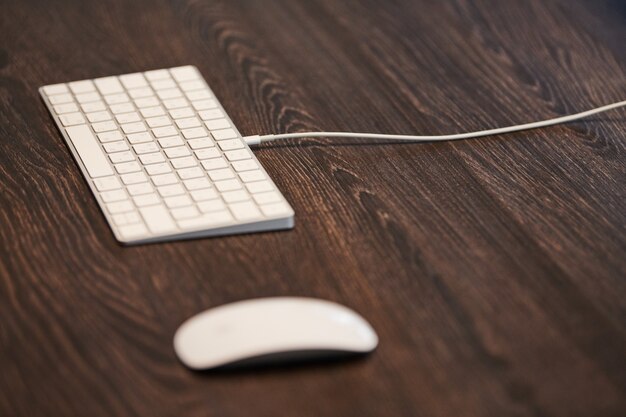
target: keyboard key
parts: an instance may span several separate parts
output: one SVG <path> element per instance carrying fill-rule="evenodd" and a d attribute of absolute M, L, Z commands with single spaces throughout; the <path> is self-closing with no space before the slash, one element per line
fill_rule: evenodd
<path fill-rule="evenodd" d="M 141 223 L 136 224 L 120 226 L 118 229 L 122 237 L 126 239 L 131 239 L 146 235 L 148 232 L 145 225 Z"/>
<path fill-rule="evenodd" d="M 217 143 L 222 151 L 227 151 L 244 148 L 244 146 L 243 142 L 239 139 L 230 139 L 228 140 L 224 140 Z"/>
<path fill-rule="evenodd" d="M 66 128 L 66 132 L 88 173 L 93 178 L 108 176 L 114 174 L 113 170 L 90 128 L 86 125 L 79 125 Z M 99 191 L 105 191 L 105 190 L 98 188 Z"/>
<path fill-rule="evenodd" d="M 158 188 L 159 192 L 160 195 L 161 193 L 161 197 L 171 197 L 177 195 L 185 194 L 185 190 L 183 189 L 182 185 L 178 184 L 174 184 L 170 185 L 164 185 Z"/>
<path fill-rule="evenodd" d="M 74 94 L 78 94 L 83 93 L 95 91 L 95 87 L 92 81 L 90 80 L 85 80 L 81 81 L 77 81 L 68 83 L 69 88 L 71 89 Z"/>
<path fill-rule="evenodd" d="M 282 201 L 280 194 L 274 191 L 269 192 L 259 193 L 253 195 L 254 200 L 260 205 L 279 202 L 280 201 Z"/>
<path fill-rule="evenodd" d="M 53 95 L 57 94 L 66 93 L 68 92 L 68 88 L 65 84 L 59 83 L 61 84 L 50 85 L 43 87 L 43 90 L 46 95 Z"/>
<path fill-rule="evenodd" d="M 100 100 L 98 101 L 86 103 L 80 105 L 82 111 L 86 113 L 106 110 L 106 106 L 103 101 Z"/>
<path fill-rule="evenodd" d="M 258 164 L 253 160 L 251 159 L 247 159 L 249 160 L 245 160 L 234 162 L 231 164 L 235 171 L 240 172 L 244 171 L 255 170 L 259 168 Z"/>
<path fill-rule="evenodd" d="M 149 87 L 145 87 L 143 88 L 136 88 L 128 90 L 128 93 L 131 98 L 135 99 L 153 96 L 154 92 Z"/>
<path fill-rule="evenodd" d="M 139 210 L 147 225 L 150 231 L 155 234 L 159 234 L 174 231 L 176 227 L 168 211 L 164 205 L 153 205 L 155 206 L 141 207 Z"/>
<path fill-rule="evenodd" d="M 117 77 L 111 76 L 110 77 L 106 77 L 95 79 L 94 81 L 98 89 L 102 95 L 106 95 L 116 93 L 122 93 L 124 90 Z"/>
<path fill-rule="evenodd" d="M 150 183 L 146 182 L 145 183 L 141 183 L 130 185 L 127 188 L 128 193 L 132 196 L 144 195 L 145 194 L 152 193 L 154 190 L 153 186 Z"/>
<path fill-rule="evenodd" d="M 251 194 L 252 192 L 252 194 L 265 192 L 273 190 L 273 188 L 272 184 L 268 181 L 258 181 L 260 182 L 256 182 L 248 183 L 247 182 L 246 187 Z"/>
<path fill-rule="evenodd" d="M 238 180 L 234 179 L 229 179 L 231 180 L 218 181 L 214 183 L 214 184 L 218 191 L 223 192 L 235 190 L 242 188 L 241 184 Z"/>
<path fill-rule="evenodd" d="M 100 96 L 99 94 L 95 92 L 90 92 L 92 93 L 87 93 L 77 94 L 75 97 L 78 102 L 82 104 L 85 103 L 93 102 L 98 101 L 100 100 Z"/>
<path fill-rule="evenodd" d="M 242 190 L 235 190 L 237 191 L 232 191 L 226 192 L 222 194 L 223 199 L 228 203 L 232 203 L 245 201 L 250 199 L 250 197 L 248 193 Z"/>
<path fill-rule="evenodd" d="M 109 157 L 112 163 L 116 164 L 118 163 L 134 161 L 135 159 L 133 153 L 129 151 L 122 151 L 124 152 L 120 152 L 109 154 Z"/>
<path fill-rule="evenodd" d="M 58 114 L 63 114 L 67 113 L 78 112 L 79 111 L 78 106 L 74 103 L 67 103 L 65 104 L 61 104 L 54 106 L 55 113 Z"/>
<path fill-rule="evenodd" d="M 196 166 L 197 167 L 195 167 L 180 169 L 177 172 L 180 178 L 184 180 L 187 179 L 191 179 L 205 176 L 203 170 Z"/>
<path fill-rule="evenodd" d="M 204 228 L 232 222 L 232 217 L 229 212 L 224 210 L 225 211 L 214 212 L 208 213 L 201 216 L 189 219 L 178 220 L 178 224 L 181 228 L 186 229 L 193 229 Z"/>
<path fill-rule="evenodd" d="M 146 171 L 150 176 L 160 174 L 167 173 L 171 172 L 171 168 L 167 162 L 162 162 L 164 163 L 159 163 L 145 166 Z"/>
<path fill-rule="evenodd" d="M 198 111 L 203 110 L 212 109 L 217 107 L 217 103 L 215 100 L 211 99 L 208 99 L 204 100 L 200 100 L 194 101 L 192 102 L 192 106 Z"/>
<path fill-rule="evenodd" d="M 225 116 L 221 109 L 217 108 L 214 109 L 206 110 L 199 111 L 198 114 L 203 121 L 205 121 L 215 119 L 222 118 Z"/>
<path fill-rule="evenodd" d="M 263 216 L 255 204 L 251 202 L 242 202 L 240 203 L 229 204 L 229 207 L 236 219 L 242 221 L 255 219 Z"/>
<path fill-rule="evenodd" d="M 123 188 L 119 181 L 117 177 L 113 176 L 98 178 L 94 179 L 94 184 L 97 190 L 101 192 L 106 191 Z M 111 174 L 113 174 L 113 170 L 111 168 Z M 107 166 L 110 167 L 108 164 L 107 162 Z"/>
<path fill-rule="evenodd" d="M 77 113 L 72 113 L 66 114 L 59 116 L 59 118 L 64 127 L 71 126 L 78 125 L 86 123 L 86 121 L 83 116 L 82 113 L 76 112 Z"/>
<path fill-rule="evenodd" d="M 119 201 L 128 199 L 125 191 L 121 189 L 115 189 L 117 190 L 105 191 L 100 194 L 100 196 L 103 201 L 107 203 Z"/>
<path fill-rule="evenodd" d="M 137 207 L 143 207 L 151 205 L 159 204 L 161 202 L 161 198 L 156 194 L 155 193 L 152 193 L 148 194 L 138 195 L 132 198 L 134 202 Z"/>
<path fill-rule="evenodd" d="M 143 98 L 139 98 L 134 100 L 134 103 L 137 108 L 142 109 L 142 108 L 158 106 L 160 103 L 157 97 L 145 97 Z"/>
<path fill-rule="evenodd" d="M 212 170 L 229 167 L 228 166 L 227 162 L 220 158 L 218 159 L 203 160 L 201 163 L 205 169 L 206 170 Z"/>
<path fill-rule="evenodd" d="M 188 103 L 184 98 L 174 98 L 172 99 L 165 100 L 164 99 L 163 104 L 168 110 L 185 107 L 189 104 Z"/>
<path fill-rule="evenodd" d="M 188 207 L 174 208 L 171 210 L 172 216 L 177 220 L 187 219 L 196 217 L 200 214 L 196 208 L 192 206 Z"/>
<path fill-rule="evenodd" d="M 113 114 L 119 114 L 124 113 L 133 112 L 135 109 L 133 105 L 129 103 L 123 103 L 119 104 L 111 105 L 109 108 Z"/>
<path fill-rule="evenodd" d="M 208 90 L 204 89 L 202 90 L 198 90 L 194 91 L 186 92 L 186 96 L 190 101 L 194 101 L 199 100 L 208 99 L 212 98 L 212 95 Z"/>
<path fill-rule="evenodd" d="M 156 90 L 160 90 L 169 89 L 176 87 L 176 83 L 170 78 L 166 78 L 164 79 L 151 82 L 152 87 Z"/>
<path fill-rule="evenodd" d="M 205 126 L 211 131 L 216 130 L 230 128 L 230 124 L 227 119 L 223 118 L 221 119 L 210 120 L 205 122 Z"/>
<path fill-rule="evenodd" d="M 169 185 L 163 186 L 158 187 L 159 194 L 163 197 L 168 197 L 185 194 L 185 192 L 181 184 L 174 184 L 173 185 Z"/>
<path fill-rule="evenodd" d="M 145 72 L 144 71 L 144 76 L 151 82 L 162 79 L 166 78 L 170 78 L 170 76 L 169 72 L 165 69 L 162 69 L 158 70 L 153 70 Z"/>
<path fill-rule="evenodd" d="M 230 168 L 226 168 L 224 169 L 220 169 L 216 170 L 208 171 L 208 174 L 212 181 L 216 181 L 233 178 L 235 177 L 235 175 Z"/>
<path fill-rule="evenodd" d="M 228 129 L 215 130 L 211 131 L 212 136 L 217 140 L 229 139 L 237 137 L 237 133 L 232 128 L 228 128 Z"/>
<path fill-rule="evenodd" d="M 200 127 L 198 128 L 193 128 L 181 130 L 181 132 L 186 139 L 192 139 L 202 137 L 206 137 L 207 133 L 204 128 Z"/>
<path fill-rule="evenodd" d="M 59 95 L 49 96 L 49 101 L 53 104 L 60 104 L 69 103 L 73 102 L 73 97 L 69 94 L 57 94 Z"/>
<path fill-rule="evenodd" d="M 110 153 L 124 151 L 128 150 L 129 148 L 126 142 L 124 141 L 119 141 L 115 142 L 112 142 L 106 143 L 102 145 L 104 149 L 107 153 Z"/>
<path fill-rule="evenodd" d="M 133 205 L 130 201 L 126 200 L 122 201 L 110 203 L 106 204 L 108 211 L 112 214 L 126 212 L 134 210 L 134 206 Z"/>
<path fill-rule="evenodd" d="M 210 181 L 205 177 L 199 177 L 201 178 L 196 178 L 184 180 L 183 182 L 186 188 L 191 191 L 196 190 L 208 188 L 212 187 L 211 186 Z"/>
<path fill-rule="evenodd" d="M 290 215 L 291 211 L 288 205 L 283 202 L 279 202 L 281 203 L 277 203 L 265 205 L 261 205 L 261 210 L 265 216 L 270 217 Z"/>
<path fill-rule="evenodd" d="M 154 117 L 146 119 L 146 122 L 150 128 L 153 128 L 166 126 L 171 125 L 171 121 L 169 117 L 165 116 L 156 116 L 158 117 Z"/>
<path fill-rule="evenodd" d="M 157 144 L 153 142 L 147 142 L 149 143 L 144 143 L 136 145 L 133 145 L 133 150 L 134 148 L 135 153 L 139 155 L 159 151 L 159 148 Z"/>
<path fill-rule="evenodd" d="M 176 176 L 172 173 L 167 173 L 169 174 L 163 174 L 152 176 L 151 178 L 154 184 L 154 185 L 158 186 L 174 184 L 178 182 L 178 180 Z"/>
<path fill-rule="evenodd" d="M 101 122 L 95 123 L 91 125 L 93 129 L 96 133 L 99 133 L 107 131 L 117 130 L 117 125 L 112 121 L 105 121 Z"/>
<path fill-rule="evenodd" d="M 164 162 L 165 160 L 164 156 L 159 152 L 154 152 L 156 153 L 151 153 L 143 154 L 139 156 L 140 161 L 145 165 Z"/>
<path fill-rule="evenodd" d="M 164 127 L 154 128 L 152 131 L 155 137 L 159 138 L 164 137 L 176 135 L 179 132 L 172 126 L 166 126 Z"/>
<path fill-rule="evenodd" d="M 179 85 L 182 90 L 186 92 L 201 89 L 205 89 L 207 88 L 205 83 L 199 80 L 194 80 L 190 81 L 180 82 Z"/>
<path fill-rule="evenodd" d="M 221 200 L 217 199 L 216 200 L 204 201 L 197 204 L 198 208 L 204 213 L 206 213 L 223 210 L 227 207 L 225 205 Z"/>
<path fill-rule="evenodd" d="M 141 171 L 142 168 L 140 166 L 136 161 L 130 161 L 132 162 L 127 162 L 115 164 L 115 168 L 116 170 L 119 174 L 123 174 Z"/>
<path fill-rule="evenodd" d="M 87 118 L 91 123 L 96 122 L 104 121 L 107 120 L 111 120 L 111 115 L 106 111 L 101 111 L 97 112 L 86 113 Z"/>
<path fill-rule="evenodd" d="M 184 129 L 202 126 L 199 120 L 195 117 L 191 117 L 189 118 L 177 119 L 176 121 L 176 125 L 177 125 L 179 129 Z"/>
<path fill-rule="evenodd" d="M 100 133 L 97 136 L 100 141 L 100 142 L 104 143 L 116 141 L 123 140 L 124 138 L 120 132 L 116 130 L 112 131 L 111 131 Z"/>
<path fill-rule="evenodd" d="M 158 140 L 159 144 L 162 148 L 167 148 L 184 145 L 184 142 L 181 137 L 177 135 L 178 136 L 174 136 L 162 138 Z"/>
<path fill-rule="evenodd" d="M 206 189 L 195 190 L 190 193 L 193 199 L 197 202 L 214 199 L 219 197 L 219 196 L 215 190 L 213 189 L 206 188 Z"/>
<path fill-rule="evenodd" d="M 128 74 L 119 76 L 119 79 L 126 89 L 130 89 L 143 87 L 147 87 L 148 85 L 147 81 L 141 73 L 135 73 L 133 74 Z"/>
<path fill-rule="evenodd" d="M 153 106 L 155 107 L 151 107 L 141 108 L 140 111 L 143 117 L 147 118 L 152 117 L 158 116 L 165 115 L 165 110 L 160 106 Z"/>
<path fill-rule="evenodd" d="M 141 132 L 139 133 L 135 133 L 127 135 L 127 138 L 130 143 L 134 145 L 135 144 L 150 142 L 154 140 L 154 139 L 149 132 Z"/>
<path fill-rule="evenodd" d="M 128 212 L 124 214 L 126 224 L 132 224 L 136 223 L 141 222 L 141 218 L 137 211 L 133 211 L 132 212 Z M 118 215 L 116 216 L 120 216 L 122 215 Z"/>
<path fill-rule="evenodd" d="M 245 149 L 239 149 L 241 150 L 236 150 L 224 152 L 224 154 L 229 161 L 237 161 L 247 159 L 251 159 L 252 157 L 249 152 Z"/>
<path fill-rule="evenodd" d="M 128 224 L 127 222 L 126 215 L 132 213 L 132 212 L 128 213 L 124 213 L 116 214 L 112 216 L 113 220 L 116 225 L 121 226 Z"/>
<path fill-rule="evenodd" d="M 196 69 L 192 66 L 182 66 L 180 67 L 170 68 L 170 72 L 172 76 L 177 82 L 181 82 L 186 81 L 200 79 L 199 75 Z"/>
<path fill-rule="evenodd" d="M 180 147 L 169 148 L 164 150 L 164 151 L 168 158 L 174 158 L 191 155 L 190 154 L 190 152 L 188 148 L 184 146 L 178 146 Z"/>
<path fill-rule="evenodd" d="M 139 183 L 146 182 L 148 181 L 147 176 L 142 172 L 134 172 L 136 173 L 132 173 L 121 175 L 120 177 L 122 181 L 125 185 L 130 185 Z"/>
<path fill-rule="evenodd" d="M 122 124 L 120 127 L 125 134 L 130 134 L 139 132 L 146 131 L 146 128 L 143 122 L 138 122 L 134 123 Z"/>
<path fill-rule="evenodd" d="M 129 101 L 130 99 L 126 93 L 120 93 L 118 94 L 113 94 L 104 96 L 104 99 L 107 104 L 112 105 L 116 104 L 125 103 Z"/>
<path fill-rule="evenodd" d="M 129 214 L 133 212 L 128 212 L 130 213 L 124 213 L 116 214 L 112 216 L 113 220 L 116 225 L 121 226 L 128 224 L 127 221 L 126 214 Z"/>
<path fill-rule="evenodd" d="M 193 203 L 191 199 L 186 195 L 179 195 L 181 196 L 169 197 L 164 199 L 164 200 L 166 204 L 169 208 L 184 207 L 193 205 Z"/>
<path fill-rule="evenodd" d="M 139 122 L 141 119 L 140 115 L 136 112 L 134 111 L 132 112 L 119 114 L 116 116 L 116 120 L 119 124 L 123 124 L 135 122 Z"/>
<path fill-rule="evenodd" d="M 189 107 L 181 107 L 183 108 L 178 108 L 170 110 L 169 114 L 171 118 L 177 120 L 183 118 L 187 118 L 191 117 L 195 115 L 195 113 L 193 109 Z"/>
<path fill-rule="evenodd" d="M 194 139 L 188 140 L 188 144 L 192 150 L 200 149 L 214 146 L 214 144 L 212 140 L 208 138 L 197 138 L 199 139 Z"/>
<path fill-rule="evenodd" d="M 198 165 L 193 157 L 181 157 L 183 158 L 178 158 L 171 160 L 173 167 L 177 169 L 190 167 Z"/>
<path fill-rule="evenodd" d="M 239 176 L 243 182 L 251 182 L 263 180 L 265 179 L 265 174 L 260 170 L 256 170 L 252 171 L 245 171 L 240 173 Z"/>
<path fill-rule="evenodd" d="M 209 149 L 203 149 L 195 151 L 194 153 L 199 160 L 214 158 L 217 158 L 221 156 L 220 152 L 216 149 L 215 148 L 211 148 Z"/>
<path fill-rule="evenodd" d="M 175 98 L 183 96 L 182 95 L 182 93 L 179 88 L 174 87 L 176 88 L 165 89 L 161 89 L 157 90 L 157 94 L 160 99 L 163 100 Z"/>

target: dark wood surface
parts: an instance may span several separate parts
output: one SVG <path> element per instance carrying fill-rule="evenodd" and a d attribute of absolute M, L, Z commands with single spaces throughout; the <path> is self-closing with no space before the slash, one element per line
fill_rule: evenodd
<path fill-rule="evenodd" d="M 622 110 L 565 126 L 465 142 L 410 145 L 343 144 L 310 139 L 267 146 L 256 153 L 296 212 L 296 228 L 290 231 L 123 248 L 117 244 L 36 91 L 40 85 L 187 64 L 197 65 L 243 134 L 328 130 L 438 134 L 529 122 L 626 99 L 626 5 L 619 0 L 481 1 L 197 1 L 3 1 L 0 13 L 0 416 L 626 416 L 626 115 Z M 180 365 L 173 352 L 172 337 L 181 321 L 205 309 L 244 298 L 281 295 L 313 296 L 340 302 L 365 315 L 382 340 L 376 353 L 360 360 L 227 373 L 192 373 Z"/>

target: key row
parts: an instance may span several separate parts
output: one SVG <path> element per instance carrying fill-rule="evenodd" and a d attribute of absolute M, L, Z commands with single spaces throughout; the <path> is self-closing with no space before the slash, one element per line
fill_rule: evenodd
<path fill-rule="evenodd" d="M 181 67 L 169 69 L 171 71 L 163 70 L 150 71 L 143 73 L 137 73 L 122 75 L 118 77 L 114 76 L 100 78 L 93 80 L 86 80 L 71 82 L 67 84 L 58 84 L 46 86 L 42 89 L 47 96 L 65 94 L 71 91 L 74 95 L 99 91 L 103 95 L 119 93 L 124 91 L 124 89 L 129 90 L 151 86 L 155 89 L 171 88 L 176 86 L 176 82 L 180 88 L 185 91 L 191 91 L 207 87 L 201 77 L 193 67 Z"/>
<path fill-rule="evenodd" d="M 93 96 L 88 99 L 83 99 L 77 96 L 78 104 L 74 102 L 71 95 L 68 94 L 64 95 L 50 96 L 49 99 L 52 104 L 56 114 L 60 115 L 78 111 L 78 106 L 85 113 L 90 113 L 100 111 L 104 111 L 108 108 L 114 114 L 126 113 L 145 108 L 160 106 L 164 106 L 167 110 L 171 110 L 189 107 L 190 104 L 197 112 L 201 111 L 214 109 L 218 107 L 217 101 L 208 90 L 199 90 L 195 93 L 202 93 L 202 98 L 197 98 L 200 94 L 182 96 L 165 99 L 160 99 L 156 96 L 152 96 L 139 98 L 130 98 L 127 94 L 123 93 L 113 95 L 105 96 L 103 101 L 99 96 Z"/>
<path fill-rule="evenodd" d="M 224 118 L 224 113 L 217 106 L 197 111 L 188 106 L 174 108 L 167 110 L 162 107 L 159 102 L 147 101 L 140 102 L 141 107 L 136 107 L 130 103 L 124 103 L 108 106 L 102 101 L 81 104 L 80 107 L 75 103 L 66 103 L 53 106 L 55 112 L 58 116 L 82 111 L 90 122 L 94 122 L 110 119 L 109 111 L 114 115 L 116 119 L 122 118 L 122 120 L 135 118 L 138 110 L 144 118 L 169 115 L 172 120 L 193 117 L 197 114 L 203 121 L 215 119 Z"/>

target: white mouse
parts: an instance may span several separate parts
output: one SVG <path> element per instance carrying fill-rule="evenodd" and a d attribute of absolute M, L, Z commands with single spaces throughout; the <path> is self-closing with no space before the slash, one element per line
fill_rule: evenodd
<path fill-rule="evenodd" d="M 179 358 L 187 367 L 198 370 L 234 365 L 253 365 L 271 362 L 324 357 L 350 353 L 366 353 L 375 349 L 379 339 L 370 324 L 352 310 L 335 303 L 317 299 L 293 297 L 275 297 L 240 301 L 210 309 L 190 318 L 179 327 L 174 338 L 174 348 Z"/>

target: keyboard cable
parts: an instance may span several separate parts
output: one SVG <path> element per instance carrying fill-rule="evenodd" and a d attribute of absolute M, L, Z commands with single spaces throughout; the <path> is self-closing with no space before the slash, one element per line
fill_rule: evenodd
<path fill-rule="evenodd" d="M 626 106 L 626 101 L 622 101 L 574 114 L 536 122 L 486 130 L 464 133 L 445 135 L 424 136 L 412 135 L 385 134 L 369 133 L 337 132 L 305 132 L 278 134 L 256 135 L 245 136 L 243 139 L 250 147 L 258 146 L 264 143 L 280 140 L 296 138 L 303 138 L 324 137 L 374 139 L 397 141 L 417 142 L 451 141 L 455 140 L 468 139 L 534 129 L 570 122 L 591 116 L 600 113 Z"/>

